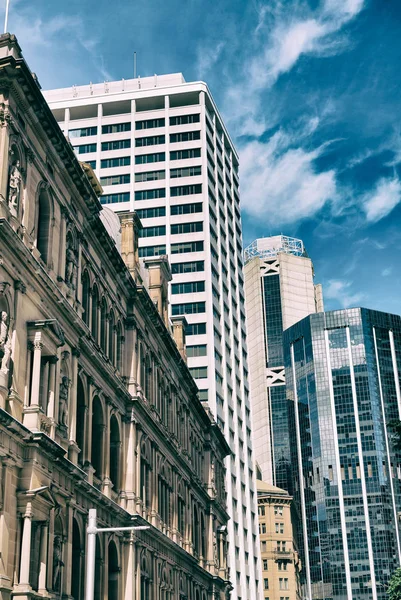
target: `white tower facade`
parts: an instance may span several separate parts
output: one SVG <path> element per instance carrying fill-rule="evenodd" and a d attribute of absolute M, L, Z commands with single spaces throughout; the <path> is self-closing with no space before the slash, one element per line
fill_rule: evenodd
<path fill-rule="evenodd" d="M 310 314 L 323 311 L 323 301 L 321 284 L 314 285 L 314 273 L 312 261 L 306 254 L 302 240 L 281 235 L 257 239 L 245 249 L 245 289 L 252 406 L 254 453 L 264 480 L 269 483 L 290 490 L 288 457 L 291 443 L 288 421 L 288 405 L 286 393 L 282 335 L 283 331 Z"/>
<path fill-rule="evenodd" d="M 136 210 L 144 226 L 139 245 L 140 257 L 168 254 L 174 276 L 169 291 L 171 316 L 185 314 L 188 323 L 187 338 L 188 365 L 198 384 L 201 399 L 209 405 L 233 452 L 226 462 L 226 485 L 229 520 L 229 561 L 233 600 L 253 600 L 261 598 L 256 484 L 253 466 L 245 320 L 241 226 L 237 154 L 206 84 L 201 82 L 186 83 L 181 73 L 46 91 L 44 95 L 61 127 L 72 143 L 80 159 L 92 165 L 104 189 L 102 202 L 117 212 Z"/>

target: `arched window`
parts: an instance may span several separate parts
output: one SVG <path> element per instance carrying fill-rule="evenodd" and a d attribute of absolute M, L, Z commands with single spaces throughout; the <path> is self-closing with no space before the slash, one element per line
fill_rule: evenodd
<path fill-rule="evenodd" d="M 116 417 L 112 414 L 110 421 L 110 479 L 113 484 L 115 492 L 120 489 L 120 455 L 121 447 L 120 432 L 118 422 Z"/>
<path fill-rule="evenodd" d="M 123 335 L 122 326 L 120 321 L 118 321 L 117 326 L 117 337 L 116 360 L 116 365 L 118 370 L 122 375 L 123 373 Z"/>
<path fill-rule="evenodd" d="M 103 296 L 101 303 L 101 312 L 100 335 L 100 344 L 101 348 L 106 355 L 107 351 L 107 306 L 105 298 Z"/>
<path fill-rule="evenodd" d="M 186 510 L 185 495 L 185 491 L 184 484 L 180 483 L 178 487 L 178 501 L 177 505 L 178 521 L 177 527 L 179 532 L 181 536 L 185 538 L 185 534 L 186 516 L 185 517 Z"/>
<path fill-rule="evenodd" d="M 118 554 L 115 542 L 111 540 L 108 547 L 108 600 L 118 600 L 119 574 L 120 570 L 118 560 Z"/>
<path fill-rule="evenodd" d="M 150 600 L 150 574 L 147 561 L 144 556 L 141 561 L 141 584 L 140 582 L 141 591 L 140 600 Z"/>
<path fill-rule="evenodd" d="M 103 588 L 103 556 L 101 543 L 98 534 L 96 537 L 96 550 L 95 573 L 94 600 L 103 600 L 102 590 Z"/>
<path fill-rule="evenodd" d="M 42 188 L 40 192 L 37 205 L 36 226 L 36 246 L 40 254 L 43 261 L 47 264 L 50 251 L 50 236 L 51 214 L 51 203 L 48 191 Z"/>
<path fill-rule="evenodd" d="M 142 500 L 143 507 L 151 508 L 151 461 L 150 448 L 149 444 L 144 441 L 141 445 L 140 462 L 140 496 Z"/>
<path fill-rule="evenodd" d="M 71 582 L 71 593 L 74 600 L 83 600 L 83 583 L 81 575 L 82 573 L 82 563 L 81 565 L 83 547 L 81 540 L 81 533 L 76 519 L 74 517 L 73 521 L 72 544 L 72 559 Z"/>
<path fill-rule="evenodd" d="M 166 470 L 164 464 L 158 476 L 158 512 L 161 520 L 166 526 L 170 526 L 170 487 L 168 483 Z"/>
<path fill-rule="evenodd" d="M 86 407 L 84 386 L 80 377 L 78 377 L 77 392 L 77 408 L 76 431 L 76 442 L 80 450 L 78 458 L 78 462 L 81 466 L 84 464 L 85 456 L 84 458 L 85 448 L 85 435 Z"/>
<path fill-rule="evenodd" d="M 206 559 L 206 534 L 205 519 L 203 513 L 201 513 L 201 524 L 200 528 L 201 534 L 201 555 L 204 560 Z"/>
<path fill-rule="evenodd" d="M 83 313 L 82 317 L 85 323 L 89 328 L 90 324 L 90 280 L 88 272 L 85 270 L 82 277 L 82 303 Z"/>
<path fill-rule="evenodd" d="M 96 395 L 93 400 L 92 415 L 92 436 L 91 459 L 92 466 L 95 470 L 95 476 L 99 479 L 101 479 L 103 475 L 103 454 L 104 440 L 103 442 L 105 425 L 102 407 L 100 400 Z"/>
<path fill-rule="evenodd" d="M 112 364 L 115 365 L 115 320 L 114 313 L 111 309 L 109 317 L 109 329 L 108 352 L 108 356 Z"/>
<path fill-rule="evenodd" d="M 194 551 L 198 556 L 199 554 L 199 549 L 200 551 L 199 542 L 199 514 L 198 509 L 196 505 L 194 505 L 193 509 L 192 532 L 192 541 L 194 549 Z"/>
<path fill-rule="evenodd" d="M 152 368 L 151 359 L 149 354 L 147 354 L 145 361 L 145 383 L 144 394 L 149 403 L 151 403 L 152 399 L 152 372 L 153 374 Z"/>
<path fill-rule="evenodd" d="M 94 284 L 92 292 L 92 303 L 91 326 L 92 336 L 98 344 L 98 321 L 99 299 L 99 293 L 96 284 Z"/>

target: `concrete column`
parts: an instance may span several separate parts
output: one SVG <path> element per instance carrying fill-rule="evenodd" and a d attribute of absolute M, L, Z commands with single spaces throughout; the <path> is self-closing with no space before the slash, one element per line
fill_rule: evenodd
<path fill-rule="evenodd" d="M 39 593 L 43 594 L 48 590 L 46 585 L 47 581 L 47 573 L 48 551 L 48 523 L 44 522 L 41 528 L 40 553 L 40 563 L 39 576 L 38 589 Z"/>
<path fill-rule="evenodd" d="M 127 502 L 126 510 L 132 513 L 136 512 L 134 503 L 136 488 L 136 471 L 137 473 L 136 456 L 137 439 L 136 430 L 136 424 L 132 418 L 128 426 L 128 441 L 126 445 L 127 450 L 126 461 L 125 479 L 124 488 L 126 492 Z"/>
<path fill-rule="evenodd" d="M 33 519 L 31 503 L 27 503 L 26 511 L 23 517 L 23 529 L 21 549 L 19 585 L 29 586 L 30 565 L 31 551 L 32 517 Z"/>

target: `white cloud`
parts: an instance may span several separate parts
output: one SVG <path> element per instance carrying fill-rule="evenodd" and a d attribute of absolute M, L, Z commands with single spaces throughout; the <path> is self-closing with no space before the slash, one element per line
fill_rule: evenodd
<path fill-rule="evenodd" d="M 258 21 L 253 40 L 249 45 L 249 57 L 244 57 L 243 71 L 234 83 L 228 87 L 224 113 L 236 133 L 240 135 L 246 133 L 241 120 L 241 113 L 235 108 L 239 106 L 246 109 L 249 122 L 260 123 L 260 127 L 253 127 L 251 134 L 258 135 L 256 132 L 263 126 L 263 120 L 259 116 L 265 112 L 265 107 L 261 107 L 261 95 L 273 86 L 281 75 L 290 71 L 303 55 L 327 56 L 341 52 L 347 47 L 347 41 L 342 34 L 343 27 L 358 15 L 364 9 L 364 0 L 325 0 L 315 11 L 311 11 L 307 4 L 301 0 L 293 0 L 290 10 L 286 0 L 270 0 L 269 5 L 263 5 L 259 8 Z"/>
<path fill-rule="evenodd" d="M 392 267 L 389 267 L 382 270 L 381 275 L 384 277 L 390 276 L 392 273 Z"/>
<path fill-rule="evenodd" d="M 366 194 L 363 199 L 362 205 L 368 222 L 376 222 L 385 217 L 390 213 L 401 200 L 401 182 L 396 176 L 392 179 L 380 179 L 374 190 Z"/>
<path fill-rule="evenodd" d="M 198 47 L 197 52 L 197 60 L 196 71 L 199 79 L 204 79 L 218 61 L 222 53 L 225 46 L 226 45 L 224 41 L 220 41 L 216 47 L 210 45 L 202 47 Z"/>
<path fill-rule="evenodd" d="M 353 281 L 332 279 L 327 282 L 324 286 L 324 298 L 330 300 L 336 300 L 343 308 L 347 308 L 351 306 L 358 306 L 364 298 L 364 295 L 360 293 L 352 293 L 351 289 Z"/>
<path fill-rule="evenodd" d="M 279 130 L 266 144 L 256 141 L 250 142 L 240 151 L 242 192 L 242 207 L 249 215 L 275 225 L 291 223 L 304 218 L 314 216 L 327 202 L 335 197 L 336 193 L 335 171 L 315 172 L 314 161 L 323 151 L 323 147 L 310 151 L 306 151 L 301 148 L 294 148 L 290 146 L 291 137 Z"/>

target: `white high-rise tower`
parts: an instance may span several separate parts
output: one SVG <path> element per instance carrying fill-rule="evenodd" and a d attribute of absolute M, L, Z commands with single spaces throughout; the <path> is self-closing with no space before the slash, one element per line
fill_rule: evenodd
<path fill-rule="evenodd" d="M 238 184 L 238 157 L 206 84 L 199 82 L 187 84 L 180 73 L 47 91 L 44 95 L 61 127 L 69 137 L 80 159 L 91 164 L 104 188 L 103 202 L 116 211 L 135 210 L 143 222 L 140 255 L 146 257 L 167 254 L 171 262 L 173 278 L 170 288 L 170 310 L 172 316 L 185 314 L 188 322 L 187 339 L 188 365 L 198 384 L 201 399 L 208 403 L 232 450 L 232 455 L 226 462 L 226 484 L 229 521 L 229 561 L 234 600 L 255 600 L 262 597 L 259 582 L 259 554 L 256 486 L 252 457 L 250 404 L 248 384 L 240 207 Z"/>

